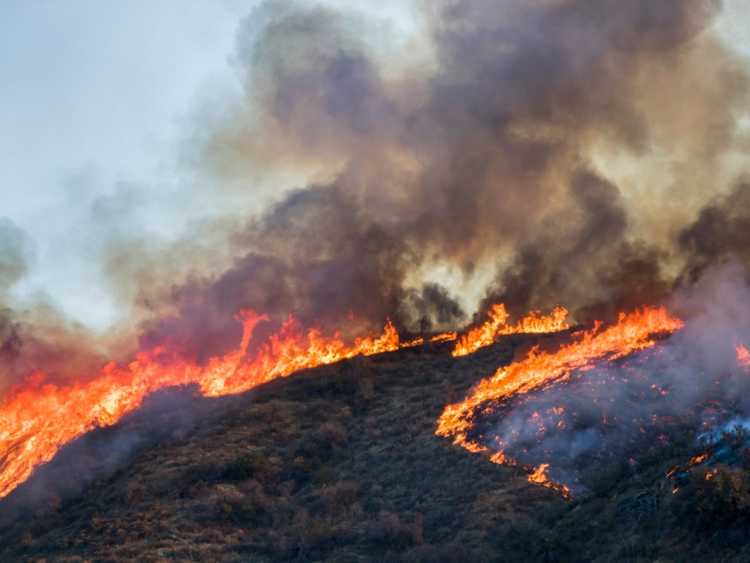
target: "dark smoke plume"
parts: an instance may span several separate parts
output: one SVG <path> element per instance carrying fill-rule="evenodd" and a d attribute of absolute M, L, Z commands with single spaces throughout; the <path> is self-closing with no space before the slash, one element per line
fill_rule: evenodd
<path fill-rule="evenodd" d="M 278 319 L 292 311 L 305 322 L 337 327 L 353 317 L 374 326 L 391 316 L 401 328 L 416 329 L 462 322 L 454 288 L 420 277 L 433 264 L 447 264 L 470 276 L 494 266 L 496 273 L 483 302 L 505 301 L 513 312 L 563 303 L 581 320 L 664 299 L 677 280 L 674 271 L 694 268 L 694 261 L 711 261 L 716 253 L 702 251 L 688 233 L 711 221 L 711 208 L 704 210 L 706 186 L 665 182 L 645 198 L 634 198 L 602 171 L 600 155 L 628 155 L 636 164 L 656 151 L 689 153 L 688 169 L 696 156 L 705 170 L 717 170 L 717 154 L 733 145 L 736 111 L 746 99 L 748 81 L 738 62 L 712 38 L 709 27 L 721 3 L 707 0 L 632 1 L 606 0 L 515 1 L 447 0 L 425 3 L 423 13 L 432 63 L 395 72 L 365 38 L 371 27 L 358 16 L 320 7 L 302 7 L 270 1 L 250 16 L 239 33 L 238 62 L 246 77 L 246 103 L 204 136 L 203 165 L 228 185 L 254 181 L 260 171 L 300 167 L 322 180 L 280 197 L 275 205 L 230 235 L 239 257 L 220 275 L 197 275 L 154 296 L 142 287 L 141 302 L 148 303 L 157 319 L 146 324 L 145 341 L 169 340 L 203 356 L 236 342 L 239 328 L 229 320 L 240 307 L 257 308 Z M 655 212 L 676 196 L 686 202 L 678 212 Z M 744 227 L 739 223 L 718 244 L 732 244 Z M 675 92 L 673 86 L 695 81 L 707 87 Z M 697 129 L 687 136 L 679 134 L 688 119 Z M 677 96 L 683 112 L 670 103 Z M 692 216 L 683 214 L 696 201 Z"/>
<path fill-rule="evenodd" d="M 213 109 L 194 126 L 189 156 L 197 176 L 208 180 L 186 190 L 186 196 L 226 202 L 226 215 L 216 214 L 174 245 L 151 240 L 118 224 L 103 263 L 132 317 L 107 338 L 95 338 L 43 305 L 26 312 L 6 304 L 0 325 L 2 355 L 18 374 L 63 358 L 100 358 L 112 341 L 123 358 L 136 347 L 167 343 L 200 360 L 236 345 L 241 332 L 233 316 L 244 307 L 268 313 L 276 324 L 293 312 L 304 324 L 353 333 L 377 329 L 390 317 L 401 330 L 443 330 L 463 324 L 479 302 L 478 318 L 491 301 L 504 301 L 512 312 L 564 304 L 580 322 L 666 298 L 676 285 L 688 284 L 722 255 L 750 259 L 740 243 L 747 227 L 739 209 L 742 187 L 731 197 L 723 186 L 732 184 L 723 157 L 741 147 L 737 119 L 748 103 L 748 80 L 742 61 L 713 37 L 711 26 L 722 5 L 716 0 L 535 0 L 440 0 L 421 3 L 415 34 L 404 45 L 415 47 L 396 60 L 384 45 L 394 38 L 360 14 L 314 5 L 272 0 L 253 11 L 239 29 L 234 63 L 245 86 L 241 103 Z M 267 192 L 255 185 L 292 172 L 310 181 L 294 189 L 279 188 L 269 205 L 258 209 Z M 0 263 L 0 304 L 20 271 L 4 246 Z M 116 222 L 118 200 L 94 211 Z M 63 362 L 79 372 L 87 362 Z M 253 201 L 252 211 L 229 202 Z M 680 166 L 659 167 L 671 159 Z"/>
<path fill-rule="evenodd" d="M 750 232 L 750 184 L 744 180 L 736 184 L 730 194 L 717 199 L 701 210 L 695 222 L 680 232 L 678 242 L 681 250 L 688 258 L 684 276 L 689 284 L 693 282 L 710 266 L 731 258 L 740 259 L 746 264 L 750 263 L 750 248 L 747 243 Z"/>

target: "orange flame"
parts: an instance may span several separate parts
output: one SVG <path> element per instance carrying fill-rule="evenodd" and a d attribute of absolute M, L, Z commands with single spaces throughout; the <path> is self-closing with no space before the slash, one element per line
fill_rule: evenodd
<path fill-rule="evenodd" d="M 243 323 L 243 336 L 237 349 L 200 365 L 186 360 L 161 347 L 138 354 L 128 365 L 108 364 L 97 374 L 65 386 L 50 383 L 43 372 L 33 373 L 24 383 L 12 390 L 0 403 L 0 498 L 6 496 L 29 477 L 36 467 L 50 460 L 65 445 L 94 428 L 110 426 L 138 408 L 147 396 L 162 388 L 195 384 L 204 396 L 219 396 L 242 393 L 259 385 L 304 369 L 333 363 L 360 355 L 372 355 L 425 344 L 424 338 L 402 343 L 394 326 L 388 321 L 381 336 L 360 338 L 347 345 L 338 334 L 326 336 L 316 329 L 304 330 L 292 316 L 248 359 L 247 354 L 254 328 L 268 317 L 244 310 L 237 319 Z M 564 326 L 565 310 L 557 308 L 551 317 L 531 314 L 512 328 L 501 322 L 494 335 L 516 332 L 547 332 L 548 318 L 557 318 L 557 326 Z M 457 333 L 444 333 L 430 338 L 428 342 L 446 342 L 458 339 Z M 482 446 L 465 443 L 465 447 L 485 451 Z M 505 310 L 498 305 L 495 311 Z"/>
<path fill-rule="evenodd" d="M 455 444 L 475 453 L 489 452 L 487 447 L 467 437 L 474 423 L 474 416 L 479 406 L 517 394 L 522 394 L 568 379 L 573 371 L 591 369 L 595 361 L 603 359 L 614 360 L 653 346 L 655 335 L 674 332 L 684 326 L 682 321 L 669 315 L 665 308 L 648 308 L 629 314 L 620 314 L 618 323 L 603 330 L 600 323 L 596 323 L 594 328 L 579 335 L 576 341 L 562 347 L 554 353 L 541 352 L 535 347 L 525 359 L 497 370 L 495 374 L 479 383 L 464 401 L 446 406 L 438 421 L 436 435 L 452 437 Z M 502 463 L 507 461 L 507 456 L 495 454 L 493 461 Z M 540 467 L 533 475 L 539 476 Z M 542 471 L 546 475 L 547 466 Z"/>
<path fill-rule="evenodd" d="M 495 304 L 490 308 L 488 321 L 471 330 L 459 339 L 453 350 L 453 356 L 458 357 L 470 354 L 483 347 L 490 345 L 495 342 L 498 337 L 513 334 L 550 333 L 557 332 L 568 329 L 569 325 L 567 321 L 568 311 L 562 307 L 556 307 L 550 315 L 545 316 L 538 312 L 532 312 L 514 325 L 508 324 L 509 314 L 503 304 Z"/>
<path fill-rule="evenodd" d="M 438 343 L 455 341 L 458 337 L 457 332 L 446 332 L 432 337 L 430 340 L 431 343 Z"/>
<path fill-rule="evenodd" d="M 196 384 L 204 396 L 218 396 L 241 393 L 263 383 L 289 375 L 299 370 L 336 362 L 359 355 L 370 355 L 397 350 L 400 346 L 399 336 L 393 325 L 388 321 L 381 336 L 356 339 L 352 345 L 346 345 L 337 334 L 328 338 L 315 329 L 304 331 L 292 317 L 248 359 L 247 352 L 254 328 L 268 317 L 247 310 L 238 317 L 243 324 L 243 334 L 239 347 L 223 356 L 213 358 L 203 366 L 174 357 L 161 347 L 139 355 L 128 365 L 107 364 L 98 375 L 67 386 L 46 383 L 44 373 L 35 373 L 20 386 L 10 392 L 0 405 L 0 498 L 7 495 L 28 478 L 36 467 L 48 461 L 66 444 L 94 428 L 110 426 L 138 408 L 149 394 L 166 387 Z"/>
<path fill-rule="evenodd" d="M 738 345 L 736 348 L 736 352 L 737 360 L 741 367 L 746 369 L 750 369 L 750 350 L 743 345 Z"/>
<path fill-rule="evenodd" d="M 528 482 L 558 491 L 566 498 L 570 498 L 570 489 L 564 485 L 550 480 L 547 474 L 550 466 L 546 463 L 543 463 L 536 468 L 528 477 Z"/>
<path fill-rule="evenodd" d="M 200 365 L 185 360 L 160 347 L 137 355 L 136 359 L 127 365 L 108 364 L 97 374 L 64 387 L 46 382 L 46 374 L 39 372 L 31 375 L 24 383 L 13 390 L 0 403 L 0 498 L 6 496 L 29 477 L 36 467 L 50 460 L 65 445 L 94 428 L 110 426 L 138 408 L 146 397 L 159 389 L 195 384 L 204 396 L 213 397 L 241 393 L 275 379 L 285 377 L 299 370 L 333 363 L 360 355 L 372 355 L 425 344 L 455 341 L 458 333 L 449 332 L 402 343 L 395 327 L 388 321 L 381 336 L 356 339 L 352 344 L 346 345 L 338 334 L 326 337 L 317 329 L 303 330 L 292 316 L 257 351 L 250 360 L 246 356 L 255 326 L 269 318 L 251 311 L 243 311 L 238 318 L 243 324 L 243 336 L 237 349 Z M 534 314 L 527 319 L 537 319 Z"/>
<path fill-rule="evenodd" d="M 438 334 L 427 339 L 424 337 L 418 337 L 411 340 L 399 343 L 399 349 L 403 349 L 412 348 L 424 345 L 426 343 L 434 344 L 453 341 L 457 339 L 457 333 L 453 332 L 448 332 L 446 333 Z"/>
<path fill-rule="evenodd" d="M 698 465 L 704 462 L 709 458 L 709 454 L 707 453 L 703 453 L 692 457 L 689 461 L 688 467 L 692 467 Z"/>

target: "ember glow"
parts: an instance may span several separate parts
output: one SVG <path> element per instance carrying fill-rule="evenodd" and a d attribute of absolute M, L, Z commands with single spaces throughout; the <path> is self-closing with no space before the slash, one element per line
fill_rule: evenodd
<path fill-rule="evenodd" d="M 29 477 L 36 467 L 50 460 L 63 446 L 94 428 L 110 426 L 139 407 L 147 396 L 162 388 L 196 384 L 204 396 L 213 397 L 241 393 L 275 379 L 285 377 L 299 370 L 333 363 L 359 355 L 367 356 L 397 350 L 400 346 L 399 334 L 389 321 L 380 336 L 361 338 L 347 345 L 338 334 L 326 336 L 316 329 L 304 330 L 292 316 L 248 359 L 247 354 L 254 330 L 258 324 L 269 319 L 251 311 L 244 311 L 237 319 L 243 323 L 243 336 L 238 347 L 225 355 L 212 358 L 204 366 L 189 362 L 161 347 L 140 354 L 128 365 L 107 364 L 100 373 L 68 386 L 60 386 L 47 382 L 45 373 L 36 372 L 6 396 L 0 408 L 0 497 L 6 496 Z"/>
<path fill-rule="evenodd" d="M 489 309 L 487 322 L 471 330 L 458 340 L 453 351 L 453 356 L 458 357 L 468 355 L 483 347 L 491 345 L 501 336 L 516 334 L 551 333 L 562 331 L 570 328 L 567 321 L 568 311 L 562 307 L 556 307 L 550 315 L 543 315 L 538 312 L 533 312 L 523 318 L 515 324 L 508 324 L 509 315 L 506 308 L 503 304 L 495 304 Z"/>
<path fill-rule="evenodd" d="M 607 328 L 598 323 L 590 330 L 576 335 L 576 340 L 554 352 L 542 352 L 536 348 L 523 360 L 498 369 L 495 374 L 479 383 L 464 401 L 447 406 L 439 419 L 436 434 L 452 438 L 455 444 L 475 453 L 490 453 L 490 448 L 470 436 L 470 432 L 475 425 L 477 416 L 485 412 L 491 412 L 493 404 L 497 404 L 515 395 L 520 395 L 565 381 L 576 371 L 586 371 L 592 369 L 599 360 L 613 361 L 654 346 L 656 336 L 672 333 L 683 326 L 683 322 L 669 314 L 665 308 L 647 308 L 630 314 L 621 314 L 617 323 Z M 562 485 L 552 484 L 546 477 L 549 468 L 549 464 L 532 469 L 537 483 L 544 476 L 546 485 L 564 492 Z M 501 448 L 490 457 L 493 462 L 504 464 L 516 464 Z"/>
<path fill-rule="evenodd" d="M 738 363 L 741 367 L 746 369 L 750 369 L 750 351 L 743 345 L 738 345 L 736 348 L 736 354 Z"/>

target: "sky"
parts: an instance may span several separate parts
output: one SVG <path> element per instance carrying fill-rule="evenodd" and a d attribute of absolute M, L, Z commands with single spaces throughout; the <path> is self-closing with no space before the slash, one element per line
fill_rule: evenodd
<path fill-rule="evenodd" d="M 30 274 L 13 289 L 21 301 L 43 297 L 72 318 L 100 330 L 119 320 L 118 301 L 103 276 L 97 254 L 109 215 L 98 210 L 125 209 L 137 216 L 127 224 L 164 239 L 175 237 L 206 209 L 179 201 L 181 187 L 197 180 L 184 164 L 185 145 L 198 114 L 241 94 L 242 83 L 232 59 L 238 25 L 261 1 L 222 1 L 180 0 L 109 2 L 94 0 L 6 0 L 0 26 L 0 180 L 0 219 L 9 219 L 25 232 L 29 241 Z M 750 58 L 750 4 L 744 0 L 727 0 L 716 30 L 725 41 Z M 367 10 L 393 28 L 407 33 L 414 21 L 406 0 L 382 0 L 376 4 L 343 0 L 326 0 L 321 3 Z M 124 199 L 132 205 L 118 206 Z"/>

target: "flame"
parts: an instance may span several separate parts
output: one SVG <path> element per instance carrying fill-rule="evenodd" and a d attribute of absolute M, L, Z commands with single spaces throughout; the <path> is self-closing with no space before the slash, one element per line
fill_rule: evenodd
<path fill-rule="evenodd" d="M 403 349 L 412 348 L 424 345 L 425 343 L 429 343 L 433 344 L 457 340 L 458 336 L 456 332 L 445 332 L 447 333 L 438 334 L 427 339 L 424 337 L 418 337 L 411 340 L 399 343 L 399 349 Z"/>
<path fill-rule="evenodd" d="M 743 345 L 738 345 L 736 348 L 736 354 L 737 360 L 741 367 L 746 369 L 750 369 L 750 350 Z"/>
<path fill-rule="evenodd" d="M 418 337 L 414 339 L 409 341 L 403 342 L 400 347 L 403 348 L 412 348 L 424 345 L 426 340 L 422 337 Z"/>
<path fill-rule="evenodd" d="M 41 372 L 31 374 L 24 383 L 11 391 L 0 403 L 0 498 L 6 496 L 29 477 L 36 467 L 50 460 L 63 446 L 94 428 L 110 426 L 138 408 L 147 396 L 160 389 L 177 386 L 197 385 L 202 395 L 212 397 L 241 393 L 272 380 L 288 376 L 300 370 L 333 363 L 360 355 L 368 356 L 431 343 L 451 342 L 458 339 L 458 333 L 449 332 L 402 342 L 393 324 L 389 320 L 380 336 L 360 338 L 347 345 L 338 335 L 326 336 L 318 329 L 304 330 L 292 316 L 248 359 L 248 350 L 255 327 L 269 317 L 250 311 L 243 311 L 237 317 L 243 325 L 243 335 L 238 347 L 225 355 L 212 358 L 204 366 L 192 363 L 161 347 L 138 354 L 135 360 L 126 365 L 108 364 L 98 373 L 66 386 L 60 386 L 47 382 L 47 376 Z M 532 327 L 539 317 L 533 314 L 517 326 Z"/>
<path fill-rule="evenodd" d="M 691 457 L 685 467 L 685 470 L 692 468 L 705 462 L 709 460 L 710 456 L 710 452 L 705 452 Z M 680 466 L 675 466 L 667 471 L 666 476 L 668 478 L 672 478 L 677 472 L 682 470 Z"/>
<path fill-rule="evenodd" d="M 453 356 L 458 357 L 470 354 L 481 348 L 493 344 L 498 337 L 513 334 L 548 333 L 558 332 L 570 328 L 567 321 L 568 311 L 562 307 L 556 307 L 550 315 L 545 316 L 538 312 L 532 312 L 514 325 L 508 324 L 509 314 L 503 304 L 495 304 L 490 308 L 488 321 L 471 330 L 458 340 L 453 351 Z"/>
<path fill-rule="evenodd" d="M 36 467 L 48 461 L 66 444 L 94 428 L 110 426 L 138 408 L 149 394 L 166 387 L 197 384 L 203 395 L 212 397 L 241 393 L 263 383 L 289 375 L 299 370 L 336 362 L 362 354 L 367 356 L 400 349 L 399 336 L 394 326 L 388 321 L 381 336 L 356 339 L 351 345 L 345 344 L 338 334 L 326 338 L 318 329 L 303 330 L 292 316 L 248 360 L 247 353 L 255 327 L 268 317 L 244 310 L 237 318 L 243 323 L 243 335 L 238 348 L 223 356 L 214 357 L 205 365 L 198 365 L 180 358 L 160 347 L 140 354 L 128 365 L 108 364 L 95 376 L 67 386 L 60 386 L 47 382 L 45 374 L 40 372 L 33 374 L 21 385 L 11 391 L 0 404 L 0 498 L 6 496 L 29 477 Z"/>
<path fill-rule="evenodd" d="M 682 321 L 669 315 L 665 308 L 647 308 L 628 314 L 620 314 L 617 324 L 604 329 L 598 321 L 591 330 L 578 334 L 575 341 L 562 347 L 554 353 L 540 351 L 536 348 L 523 360 L 498 369 L 493 375 L 481 381 L 462 402 L 448 405 L 440 416 L 435 433 L 440 436 L 452 437 L 455 444 L 475 453 L 486 453 L 490 449 L 467 436 L 474 424 L 474 418 L 480 406 L 500 401 L 515 394 L 523 394 L 567 379 L 574 371 L 591 369 L 596 361 L 606 359 L 611 361 L 655 345 L 654 335 L 674 332 L 684 326 Z M 502 463 L 509 461 L 505 453 L 495 455 L 494 461 Z M 548 467 L 538 468 L 532 474 L 538 478 L 542 473 L 546 475 Z"/>
<path fill-rule="evenodd" d="M 529 482 L 535 484 L 558 491 L 566 498 L 570 498 L 570 491 L 568 487 L 550 480 L 548 476 L 549 464 L 543 463 L 536 468 L 527 478 Z"/>
<path fill-rule="evenodd" d="M 504 450 L 500 450 L 489 457 L 491 462 L 500 465 L 507 465 L 512 463 L 512 460 L 505 455 Z"/>
<path fill-rule="evenodd" d="M 688 467 L 692 467 L 698 465 L 706 461 L 709 457 L 709 453 L 706 452 L 692 457 L 689 461 Z"/>
<path fill-rule="evenodd" d="M 109 363 L 96 373 L 64 386 L 53 384 L 42 371 L 33 373 L 20 385 L 10 391 L 0 404 L 0 498 L 5 497 L 30 476 L 36 467 L 51 460 L 62 447 L 94 428 L 110 426 L 138 408 L 147 396 L 163 388 L 196 384 L 202 395 L 212 397 L 241 393 L 272 380 L 288 376 L 300 370 L 333 363 L 360 355 L 369 356 L 424 344 L 459 340 L 456 332 L 402 342 L 393 324 L 388 321 L 381 335 L 359 338 L 347 345 L 337 333 L 328 337 L 317 329 L 304 330 L 292 316 L 248 358 L 248 351 L 255 327 L 269 317 L 250 311 L 243 311 L 237 316 L 243 327 L 242 338 L 237 348 L 202 365 L 194 363 L 163 347 L 141 352 L 128 364 Z M 495 305 L 491 313 L 490 329 L 475 329 L 460 339 L 458 345 L 479 347 L 491 337 L 519 332 L 546 332 L 567 327 L 565 309 L 557 308 L 548 318 L 534 312 L 515 325 L 507 325 L 507 314 L 503 305 Z M 493 397 L 492 384 L 482 383 L 477 396 L 468 399 L 463 408 L 452 404 L 441 417 L 440 434 L 454 435 L 456 442 L 473 451 L 486 451 L 485 447 L 465 440 L 465 432 L 471 424 L 462 419 L 475 405 Z M 516 368 L 507 374 L 490 379 L 508 379 L 500 386 L 510 392 L 534 387 L 533 380 Z M 551 379 L 560 379 L 563 371 L 583 367 L 567 357 L 550 363 Z M 539 371 L 546 355 L 535 353 L 529 359 L 537 367 L 527 366 Z M 608 332 L 597 334 L 598 328 L 585 338 L 595 343 Z M 656 319 L 644 323 L 656 331 Z M 667 315 L 662 311 L 662 324 L 670 320 Z M 508 386 L 513 380 L 519 383 L 514 390 Z"/>
<path fill-rule="evenodd" d="M 447 332 L 433 336 L 430 340 L 431 343 L 438 343 L 454 341 L 458 338 L 458 334 L 455 332 Z"/>

